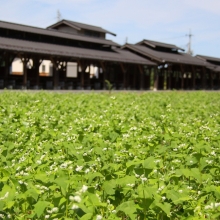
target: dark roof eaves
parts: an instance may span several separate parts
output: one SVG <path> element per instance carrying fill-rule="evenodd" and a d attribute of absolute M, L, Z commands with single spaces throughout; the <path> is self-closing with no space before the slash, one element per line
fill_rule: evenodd
<path fill-rule="evenodd" d="M 147 56 L 147 58 L 145 59 L 153 58 L 153 62 L 158 62 L 163 63 L 163 59 L 162 61 L 160 58 L 153 56 L 152 55 L 147 53 L 143 51 L 138 49 L 138 48 L 135 47 L 135 45 L 130 44 L 126 44 L 122 47 L 123 49 L 125 45 L 125 47 L 128 46 L 128 48 L 132 49 L 141 54 L 145 56 Z M 137 45 L 140 46 L 142 45 Z"/>
<path fill-rule="evenodd" d="M 58 37 L 65 38 L 75 40 L 80 40 L 82 41 L 96 43 L 105 45 L 120 46 L 120 45 L 110 40 L 97 38 L 88 37 L 86 36 L 76 35 L 60 32 L 54 29 L 46 29 L 32 26 L 28 25 L 19 24 L 15 23 L 2 21 L 0 19 L 0 23 L 18 26 L 16 29 L 11 28 L 9 27 L 5 27 L 12 30 L 20 30 L 19 26 L 20 27 L 21 27 L 33 29 L 34 30 L 29 30 L 26 32 L 32 33 L 41 34 L 41 33 L 37 32 L 37 30 L 43 31 L 45 33 L 42 33 L 43 34 L 51 36 L 55 36 L 52 33 L 52 32 L 58 34 L 56 35 L 59 35 L 54 37 Z"/>
<path fill-rule="evenodd" d="M 130 58 L 125 55 L 120 53 L 120 50 L 118 53 L 117 51 L 111 52 L 100 51 L 100 53 L 95 50 L 83 48 L 76 48 L 77 50 L 74 49 L 74 47 L 62 46 L 57 45 L 51 49 L 51 45 L 47 43 L 33 42 L 33 44 L 30 44 L 30 42 L 26 43 L 25 44 L 25 40 L 2 38 L 0 36 L 1 41 L 0 42 L 0 49 L 11 51 L 15 52 L 15 51 L 23 53 L 38 54 L 49 56 L 60 56 L 69 58 L 80 59 L 99 60 L 116 62 L 129 63 L 145 65 L 146 65 L 150 64 L 143 58 L 139 57 L 136 59 L 133 57 Z M 6 43 L 4 43 L 3 39 L 7 39 Z M 73 48 L 73 51 L 68 49 Z M 49 46 L 47 49 L 47 45 Z"/>

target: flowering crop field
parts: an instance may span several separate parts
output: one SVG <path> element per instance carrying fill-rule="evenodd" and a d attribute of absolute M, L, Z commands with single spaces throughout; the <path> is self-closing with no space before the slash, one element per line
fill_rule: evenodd
<path fill-rule="evenodd" d="M 138 93 L 126 92 L 107 94 L 109 93 L 67 93 L 63 94 L 44 92 L 13 92 L 5 91 L 0 94 L 0 219 L 50 219 L 69 220 L 74 219 L 91 220 L 112 219 L 133 220 L 163 220 L 170 219 L 174 220 L 185 219 L 190 220 L 213 219 L 220 219 L 220 92 L 155 92 Z"/>

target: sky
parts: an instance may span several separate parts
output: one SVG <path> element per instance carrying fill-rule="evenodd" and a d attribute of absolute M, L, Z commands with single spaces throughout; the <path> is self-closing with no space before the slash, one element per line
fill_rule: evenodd
<path fill-rule="evenodd" d="M 61 19 L 65 19 L 98 26 L 116 34 L 116 37 L 108 34 L 106 38 L 122 45 L 126 42 L 132 44 L 136 43 L 144 39 L 173 44 L 182 48 L 187 51 L 191 32 L 191 49 L 194 55 L 203 55 L 220 58 L 220 0 L 6 0 L 0 0 L 0 20 L 10 22 L 45 28 L 57 22 L 58 20 L 58 10 L 61 16 Z"/>

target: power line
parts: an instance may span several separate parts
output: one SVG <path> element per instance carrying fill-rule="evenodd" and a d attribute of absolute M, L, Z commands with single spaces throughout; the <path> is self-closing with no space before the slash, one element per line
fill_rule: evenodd
<path fill-rule="evenodd" d="M 172 37 L 164 39 L 161 40 L 168 40 L 180 38 L 185 37 L 185 35 L 181 35 L 181 36 Z"/>

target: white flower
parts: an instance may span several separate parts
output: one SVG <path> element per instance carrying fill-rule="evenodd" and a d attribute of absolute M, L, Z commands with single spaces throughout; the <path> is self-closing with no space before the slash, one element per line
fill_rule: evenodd
<path fill-rule="evenodd" d="M 51 218 L 50 217 L 50 215 L 45 215 L 45 219 Z"/>
<path fill-rule="evenodd" d="M 9 193 L 10 192 L 6 192 L 6 194 L 2 197 L 0 197 L 0 200 L 3 200 L 8 197 Z"/>
<path fill-rule="evenodd" d="M 74 204 L 73 204 L 71 208 L 73 210 L 75 210 L 79 208 L 78 205 Z"/>
<path fill-rule="evenodd" d="M 37 164 L 41 164 L 42 163 L 41 160 L 37 160 L 36 162 Z"/>
<path fill-rule="evenodd" d="M 213 150 L 210 154 L 214 156 L 216 156 L 216 154 Z"/>
<path fill-rule="evenodd" d="M 141 177 L 142 182 L 148 181 L 147 180 L 147 178 L 145 177 Z"/>
<path fill-rule="evenodd" d="M 85 170 L 85 173 L 89 173 L 90 171 L 89 167 L 88 169 Z"/>
<path fill-rule="evenodd" d="M 167 198 L 164 196 L 161 197 L 163 201 Z"/>
<path fill-rule="evenodd" d="M 81 202 L 81 197 L 79 196 L 75 196 L 74 195 L 73 200 L 79 203 Z"/>
<path fill-rule="evenodd" d="M 63 169 L 67 168 L 68 164 L 65 162 L 59 166 L 61 167 L 59 168 L 63 168 Z"/>
<path fill-rule="evenodd" d="M 97 215 L 96 220 L 101 220 L 102 218 L 102 216 L 101 215 Z"/>
<path fill-rule="evenodd" d="M 220 203 L 212 203 L 209 205 L 205 206 L 205 209 L 212 209 L 216 208 L 220 206 Z"/>
<path fill-rule="evenodd" d="M 82 189 L 79 191 L 83 193 L 87 191 L 88 187 L 85 185 L 83 185 Z"/>
<path fill-rule="evenodd" d="M 179 190 L 179 193 L 182 193 L 183 191 L 184 190 Z"/>
<path fill-rule="evenodd" d="M 127 184 L 127 186 L 134 187 L 136 185 L 134 184 Z"/>
<path fill-rule="evenodd" d="M 57 207 L 53 207 L 55 208 L 52 208 L 51 212 L 52 210 L 52 213 L 54 213 L 58 212 L 58 208 Z"/>
<path fill-rule="evenodd" d="M 69 196 L 69 200 L 72 201 L 74 201 L 74 197 L 73 196 Z"/>
<path fill-rule="evenodd" d="M 83 168 L 83 166 L 78 166 L 77 164 L 77 168 L 75 170 L 78 172 L 82 170 Z"/>
<path fill-rule="evenodd" d="M 207 163 L 210 164 L 214 161 L 211 160 L 206 160 Z"/>

